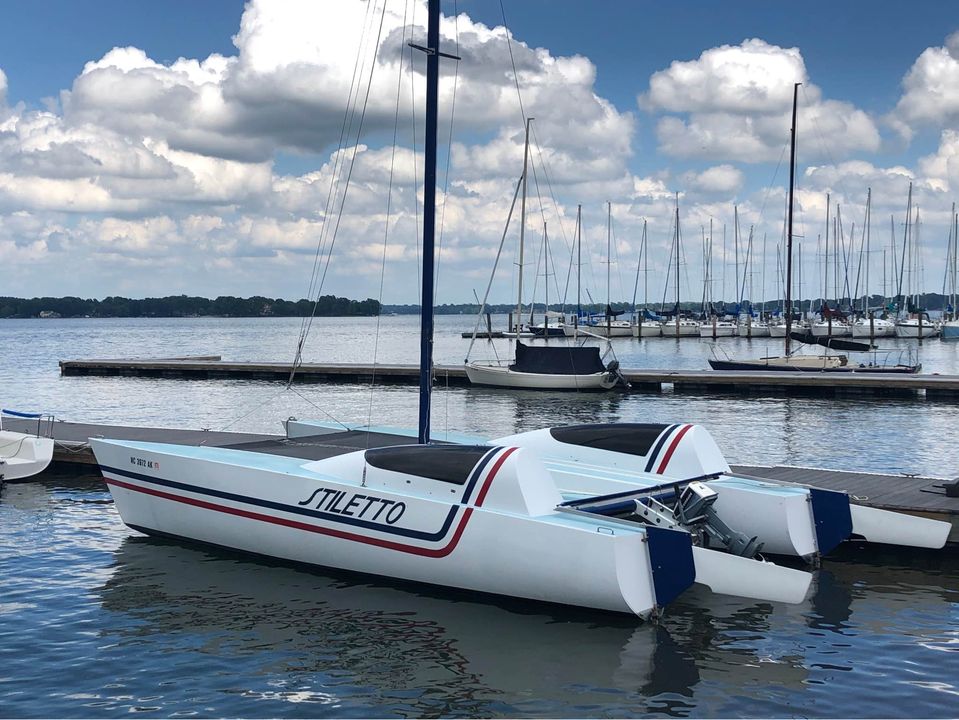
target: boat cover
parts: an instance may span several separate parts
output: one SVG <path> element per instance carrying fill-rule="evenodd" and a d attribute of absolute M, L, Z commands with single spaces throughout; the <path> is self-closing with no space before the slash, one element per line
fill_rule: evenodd
<path fill-rule="evenodd" d="M 510 371 L 544 374 L 589 375 L 606 371 L 601 358 L 599 348 L 567 346 L 561 347 L 550 347 L 528 346 L 517 340 L 515 363 L 509 366 Z"/>
<path fill-rule="evenodd" d="M 849 352 L 864 352 L 873 349 L 873 345 L 832 337 L 825 337 L 815 336 L 811 333 L 805 332 L 790 332 L 791 338 L 800 342 L 808 344 L 815 344 L 834 349 Z"/>

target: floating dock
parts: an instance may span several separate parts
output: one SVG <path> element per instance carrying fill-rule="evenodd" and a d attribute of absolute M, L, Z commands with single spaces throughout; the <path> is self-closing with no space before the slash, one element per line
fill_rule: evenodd
<path fill-rule="evenodd" d="M 325 434 L 321 437 L 292 440 L 276 435 L 161 428 L 150 428 L 56 422 L 51 425 L 56 445 L 53 464 L 48 472 L 80 470 L 86 474 L 94 471 L 96 464 L 88 439 L 100 437 L 170 443 L 194 446 L 208 445 L 303 457 L 311 457 L 325 448 L 345 448 L 356 450 L 371 446 L 412 442 L 409 438 L 355 431 Z M 733 467 L 733 472 L 777 482 L 797 483 L 850 493 L 858 503 L 871 507 L 914 514 L 951 523 L 949 543 L 959 543 L 959 498 L 948 497 L 941 485 L 949 480 L 939 478 L 842 471 L 788 466 L 764 466 L 742 465 Z M 33 432 L 36 428 L 36 421 L 4 420 L 7 429 L 22 432 Z"/>
<path fill-rule="evenodd" d="M 929 400 L 959 401 L 959 375 L 846 373 L 688 370 L 659 370 L 627 368 L 620 370 L 631 384 L 633 392 L 660 392 L 667 387 L 678 393 L 702 394 L 711 393 L 735 393 L 749 395 L 794 395 L 876 397 L 923 397 Z M 86 375 L 197 379 L 237 378 L 288 381 L 291 367 L 289 363 L 235 362 L 205 357 L 201 358 L 146 359 L 60 360 L 60 371 L 63 376 Z M 296 379 L 301 382 L 415 384 L 419 382 L 419 366 L 402 364 L 304 363 L 296 370 Z M 470 386 L 463 365 L 435 365 L 433 370 L 437 385 Z"/>

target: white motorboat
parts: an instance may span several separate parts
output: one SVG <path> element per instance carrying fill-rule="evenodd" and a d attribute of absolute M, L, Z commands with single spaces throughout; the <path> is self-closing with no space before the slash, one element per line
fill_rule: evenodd
<path fill-rule="evenodd" d="M 854 322 L 851 327 L 851 333 L 853 338 L 863 338 L 870 339 L 884 337 L 893 337 L 896 333 L 896 326 L 894 322 L 883 318 L 877 318 L 861 317 Z"/>
<path fill-rule="evenodd" d="M 40 425 L 46 416 L 42 414 L 22 412 L 4 409 L 0 413 L 0 483 L 22 480 L 36 475 L 43 471 L 51 462 L 55 443 L 52 438 L 40 436 Z M 2 419 L 4 415 L 23 419 L 36 420 L 38 425 L 36 433 L 16 432 L 4 429 Z"/>

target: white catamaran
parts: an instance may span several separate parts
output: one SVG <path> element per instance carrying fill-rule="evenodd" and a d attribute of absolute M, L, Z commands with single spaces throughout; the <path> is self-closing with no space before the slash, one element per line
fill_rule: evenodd
<path fill-rule="evenodd" d="M 603 424 L 593 429 L 548 429 L 487 442 L 430 444 L 430 416 L 437 100 L 439 61 L 439 0 L 428 4 L 425 170 L 419 426 L 414 437 L 338 427 L 334 432 L 315 423 L 287 425 L 291 441 L 305 431 L 320 439 L 244 449 L 96 439 L 90 441 L 123 522 L 138 531 L 290 561 L 474 591 L 649 616 L 697 582 L 715 591 L 769 601 L 800 602 L 809 590 L 810 573 L 765 562 L 759 554 L 762 547 L 804 556 L 823 553 L 852 533 L 867 535 L 842 493 L 819 494 L 807 489 L 749 487 L 746 478 L 727 477 L 728 467 L 706 433 L 688 424 L 651 428 Z"/>
<path fill-rule="evenodd" d="M 341 446 L 312 461 L 271 452 L 100 439 L 90 441 L 123 522 L 136 530 L 297 562 L 510 596 L 649 616 L 697 580 L 719 591 L 766 599 L 801 601 L 812 579 L 808 573 L 693 545 L 691 533 L 654 527 L 636 518 L 617 518 L 600 511 L 567 507 L 552 477 L 534 451 L 509 446 L 429 446 L 435 215 L 437 97 L 439 62 L 439 0 L 430 0 L 428 13 L 424 219 L 422 290 L 420 420 L 416 445 L 347 451 Z"/>

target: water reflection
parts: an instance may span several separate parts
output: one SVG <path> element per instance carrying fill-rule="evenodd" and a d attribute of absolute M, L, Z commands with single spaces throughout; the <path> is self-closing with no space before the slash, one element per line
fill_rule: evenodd
<path fill-rule="evenodd" d="M 816 574 L 815 592 L 801 605 L 770 604 L 718 596 L 698 587 L 670 606 L 659 624 L 641 624 L 631 618 L 469 596 L 255 562 L 229 553 L 201 550 L 131 535 L 121 524 L 100 482 L 93 477 L 77 485 L 36 483 L 8 487 L 0 501 L 0 542 L 9 552 L 0 561 L 4 579 L 5 647 L 28 660 L 8 665 L 8 675 L 44 694 L 49 711 L 65 716 L 111 716 L 133 710 L 161 716 L 195 712 L 211 716 L 639 716 L 953 716 L 959 639 L 959 554 L 883 551 L 847 545 Z M 13 698 L 12 684 L 0 689 L 0 704 Z M 85 666 L 84 678 L 75 677 L 72 668 Z"/>
<path fill-rule="evenodd" d="M 146 538 L 128 538 L 116 552 L 112 576 L 100 590 L 104 609 L 133 616 L 138 622 L 105 632 L 109 635 L 164 638 L 172 650 L 245 656 L 262 652 L 263 662 L 254 672 L 276 674 L 271 685 L 287 688 L 306 673 L 317 678 L 305 692 L 318 700 L 341 682 L 367 688 L 378 704 L 389 703 L 397 691 L 410 694 L 404 701 L 416 714 L 461 715 L 498 714 L 497 698 L 516 707 L 546 703 L 553 707 L 608 701 L 608 691 L 654 695 L 662 691 L 690 695 L 699 675 L 691 658 L 680 653 L 664 627 L 637 624 L 633 618 L 570 612 L 566 610 L 470 600 L 465 594 L 431 594 L 422 590 L 317 574 L 286 567 L 255 564 L 229 555 L 214 554 Z"/>
<path fill-rule="evenodd" d="M 580 715 L 612 703 L 623 711 L 685 716 L 698 706 L 697 691 L 702 682 L 801 690 L 806 674 L 802 659 L 779 647 L 772 636 L 780 606 L 720 598 L 704 591 L 672 607 L 660 624 L 641 624 L 632 618 L 488 599 L 473 602 L 468 595 L 318 574 L 288 567 L 257 564 L 232 555 L 184 547 L 150 538 L 129 538 L 117 549 L 110 578 L 99 590 L 104 609 L 127 616 L 132 622 L 113 624 L 103 633 L 110 642 L 145 641 L 159 643 L 163 652 L 219 656 L 228 662 L 245 658 L 243 673 L 253 681 L 246 695 L 260 698 L 257 677 L 268 676 L 273 690 L 296 691 L 297 701 L 355 703 L 351 688 L 363 688 L 375 707 L 388 706 L 402 696 L 402 706 L 417 715 L 493 715 L 521 713 Z"/>

